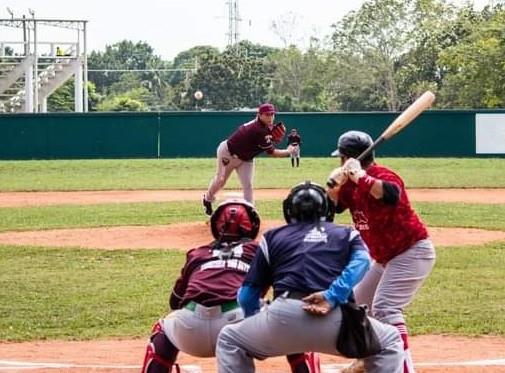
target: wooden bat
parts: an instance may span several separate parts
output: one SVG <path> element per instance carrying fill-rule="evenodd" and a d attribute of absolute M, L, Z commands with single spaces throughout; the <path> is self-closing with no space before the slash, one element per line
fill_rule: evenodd
<path fill-rule="evenodd" d="M 406 127 L 418 116 L 425 110 L 432 106 L 436 96 L 430 91 L 426 91 L 399 115 L 368 148 L 361 153 L 356 159 L 361 160 L 367 156 L 380 145 L 380 144 L 389 139 Z M 331 178 L 327 183 L 327 187 L 333 188 L 337 183 Z"/>

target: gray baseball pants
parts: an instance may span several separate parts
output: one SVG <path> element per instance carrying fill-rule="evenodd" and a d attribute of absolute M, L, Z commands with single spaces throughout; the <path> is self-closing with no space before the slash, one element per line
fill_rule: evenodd
<path fill-rule="evenodd" d="M 367 304 L 372 315 L 380 321 L 391 324 L 405 323 L 403 310 L 413 299 L 415 295 L 433 268 L 436 256 L 435 249 L 430 239 L 419 241 L 406 251 L 392 259 L 385 266 L 374 262 L 370 269 L 354 289 L 357 304 Z"/>
<path fill-rule="evenodd" d="M 244 161 L 232 155 L 229 151 L 226 140 L 221 142 L 217 149 L 217 158 L 216 173 L 209 185 L 206 195 L 206 200 L 213 202 L 218 191 L 224 187 L 233 170 L 236 170 L 240 182 L 242 186 L 244 199 L 253 204 L 253 182 L 255 162 L 254 159 L 250 161 Z"/>
<path fill-rule="evenodd" d="M 254 358 L 260 359 L 310 351 L 336 355 L 340 355 L 335 348 L 341 321 L 341 311 L 338 307 L 326 316 L 312 316 L 302 309 L 303 301 L 279 297 L 261 311 L 255 315 L 235 324 L 225 326 L 219 333 L 216 350 L 216 354 L 219 373 L 249 373 L 255 371 Z M 370 320 L 383 348 L 379 354 L 364 359 L 366 371 L 372 373 L 382 372 L 386 373 L 399 373 L 403 371 L 403 352 L 402 341 L 396 328 L 373 319 Z"/>
<path fill-rule="evenodd" d="M 179 350 L 196 357 L 214 357 L 217 337 L 221 329 L 226 325 L 243 319 L 243 310 L 239 307 L 223 313 L 220 306 L 207 307 L 197 304 L 193 311 L 185 308 L 172 312 L 164 318 L 162 323 L 164 332 L 167 337 Z"/>

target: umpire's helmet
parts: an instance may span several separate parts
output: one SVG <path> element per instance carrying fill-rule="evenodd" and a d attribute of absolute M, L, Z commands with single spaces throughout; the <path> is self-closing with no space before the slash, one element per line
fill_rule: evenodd
<path fill-rule="evenodd" d="M 252 204 L 240 198 L 226 200 L 218 206 L 212 215 L 210 220 L 212 233 L 215 239 L 221 242 L 231 242 L 238 241 L 244 238 L 255 239 L 259 231 L 260 225 L 260 219 L 256 210 Z"/>
<path fill-rule="evenodd" d="M 371 145 L 374 143 L 370 135 L 366 133 L 361 131 L 352 130 L 344 133 L 339 137 L 337 144 L 337 149 L 330 154 L 333 156 L 344 156 L 352 158 L 356 158 Z M 371 163 L 374 159 L 374 151 L 368 156 L 361 161 L 365 164 Z"/>
<path fill-rule="evenodd" d="M 283 202 L 283 209 L 284 217 L 287 223 L 304 222 L 312 222 L 323 221 L 332 222 L 334 217 L 334 205 L 329 199 L 324 188 L 317 184 L 307 180 L 306 182 L 299 184 L 292 189 L 287 197 Z"/>

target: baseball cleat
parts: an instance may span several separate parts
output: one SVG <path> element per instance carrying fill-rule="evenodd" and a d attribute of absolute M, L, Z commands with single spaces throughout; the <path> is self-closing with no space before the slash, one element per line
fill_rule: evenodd
<path fill-rule="evenodd" d="M 204 209 L 205 213 L 207 216 L 211 216 L 213 211 L 211 202 L 207 200 L 206 201 L 205 195 L 202 200 L 202 202 Z"/>

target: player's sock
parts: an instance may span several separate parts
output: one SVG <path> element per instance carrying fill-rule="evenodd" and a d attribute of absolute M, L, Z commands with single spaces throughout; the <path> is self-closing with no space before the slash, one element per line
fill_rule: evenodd
<path fill-rule="evenodd" d="M 305 353 L 299 353 L 295 354 L 287 355 L 287 359 L 290 365 L 291 371 L 293 373 L 321 373 L 319 355 L 314 352 L 307 352 Z"/>
<path fill-rule="evenodd" d="M 179 350 L 171 342 L 164 333 L 161 321 L 157 321 L 153 326 L 150 340 L 147 346 L 142 369 L 141 370 L 142 373 L 172 373 L 174 366 L 176 373 L 180 373 L 180 369 L 179 365 L 175 363 Z"/>
<path fill-rule="evenodd" d="M 294 166 L 294 158 L 291 158 L 291 162 L 293 168 Z"/>
<path fill-rule="evenodd" d="M 299 167 L 299 163 L 300 159 L 298 158 L 296 158 L 296 167 Z"/>
<path fill-rule="evenodd" d="M 415 373 L 414 365 L 408 343 L 408 330 L 405 324 L 403 323 L 399 323 L 392 325 L 397 328 L 400 333 L 401 338 L 402 338 L 404 350 L 404 373 Z"/>

